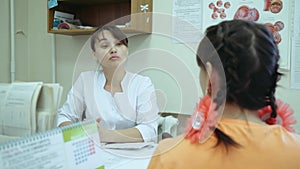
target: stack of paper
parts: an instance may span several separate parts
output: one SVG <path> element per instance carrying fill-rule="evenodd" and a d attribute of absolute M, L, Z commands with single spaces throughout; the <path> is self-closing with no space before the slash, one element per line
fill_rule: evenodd
<path fill-rule="evenodd" d="M 12 83 L 0 83 L 0 135 L 10 136 L 17 137 L 29 136 L 37 132 L 44 131 L 48 130 L 54 127 L 54 122 L 56 111 L 59 105 L 62 93 L 62 87 L 58 84 L 45 84 L 42 82 L 16 82 Z"/>

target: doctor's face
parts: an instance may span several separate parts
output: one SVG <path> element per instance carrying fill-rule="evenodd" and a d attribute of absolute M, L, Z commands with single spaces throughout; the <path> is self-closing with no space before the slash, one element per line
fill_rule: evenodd
<path fill-rule="evenodd" d="M 128 52 L 128 47 L 124 44 L 119 41 L 121 40 L 116 39 L 110 31 L 106 30 L 104 30 L 98 34 L 95 46 L 94 56 L 97 60 L 102 66 L 104 68 L 116 68 L 127 60 Z"/>

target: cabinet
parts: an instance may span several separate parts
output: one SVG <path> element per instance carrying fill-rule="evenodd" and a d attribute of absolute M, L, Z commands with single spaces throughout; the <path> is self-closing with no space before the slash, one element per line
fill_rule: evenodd
<path fill-rule="evenodd" d="M 152 29 L 152 0 L 58 0 L 58 5 L 55 7 L 48 9 L 48 29 L 47 27 L 49 33 L 69 35 L 77 35 L 92 34 L 97 27 L 107 24 L 119 25 L 119 26 L 124 32 L 128 34 L 143 33 L 151 33 Z M 54 17 L 55 10 L 56 11 L 68 13 L 74 15 L 74 19 L 79 19 L 83 26 L 90 26 L 94 28 L 88 29 L 81 29 L 77 28 L 73 29 L 53 29 Z"/>

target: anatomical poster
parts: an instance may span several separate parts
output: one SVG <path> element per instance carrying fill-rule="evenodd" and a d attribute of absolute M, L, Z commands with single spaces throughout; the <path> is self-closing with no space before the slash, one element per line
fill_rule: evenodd
<path fill-rule="evenodd" d="M 194 25 L 204 32 L 206 28 L 210 26 L 226 20 L 239 19 L 247 20 L 252 21 L 259 23 L 264 24 L 271 30 L 274 36 L 275 40 L 279 47 L 281 57 L 280 64 L 281 68 L 290 69 L 290 62 L 291 38 L 291 30 L 293 21 L 292 16 L 293 12 L 291 11 L 294 0 L 186 0 L 193 3 L 186 3 L 186 1 L 178 0 L 173 0 L 173 16 L 180 16 L 186 18 L 193 18 L 193 20 L 189 20 L 190 22 L 194 22 Z M 183 28 L 186 27 L 186 24 L 179 24 L 173 21 L 173 29 L 181 30 L 176 32 L 182 32 Z M 186 34 L 186 40 L 188 37 L 188 31 L 184 31 L 185 36 Z M 195 16 L 198 17 L 199 21 L 195 21 Z M 192 6 L 193 12 L 189 12 Z M 193 35 L 195 35 L 195 32 L 189 32 Z"/>
<path fill-rule="evenodd" d="M 290 44 L 291 31 L 290 30 L 290 20 L 292 12 L 290 12 L 291 5 L 290 0 L 204 0 L 203 9 L 203 26 L 207 27 L 218 23 L 224 20 L 239 19 L 252 21 L 264 24 L 271 30 L 274 36 L 275 40 L 279 47 L 281 56 L 281 67 L 287 69 L 289 68 Z"/>

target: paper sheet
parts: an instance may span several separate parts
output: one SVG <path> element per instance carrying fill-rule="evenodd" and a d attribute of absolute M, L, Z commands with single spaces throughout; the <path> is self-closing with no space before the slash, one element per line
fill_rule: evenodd
<path fill-rule="evenodd" d="M 34 82 L 28 83 L 30 82 L 23 83 L 12 83 L 9 88 L 6 92 L 4 96 L 0 98 L 1 107 L 0 108 L 0 114 L 3 133 L 9 135 L 13 133 L 17 136 L 28 136 L 36 132 L 36 105 L 39 93 L 42 83 L 40 82 Z M 4 93 L 2 90 L 2 96 Z M 3 90 L 3 84 L 2 87 Z"/>
<path fill-rule="evenodd" d="M 105 144 L 102 146 L 103 148 L 114 149 L 119 149 L 132 150 L 136 150 L 148 147 L 153 147 L 154 145 L 155 144 L 151 142 L 147 143 L 143 142 L 140 142 L 136 143 L 115 143 Z"/>
<path fill-rule="evenodd" d="M 300 47 L 300 14 L 298 11 L 294 10 L 293 29 L 292 45 L 291 64 L 291 80 L 290 85 L 292 89 L 300 89 L 300 53 L 299 55 Z M 299 10 L 300 6 L 300 1 L 296 0 L 295 0 L 294 4 L 294 8 Z"/>
<path fill-rule="evenodd" d="M 201 35 L 200 34 L 202 27 L 202 22 L 203 24 L 202 17 L 202 2 L 197 0 L 184 0 L 186 1 L 178 0 L 174 0 L 173 3 L 173 14 L 172 14 L 174 17 L 172 25 L 173 37 L 177 40 L 173 39 L 175 43 L 198 43 L 200 39 Z"/>

